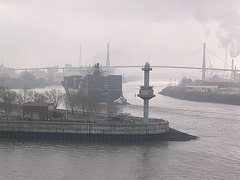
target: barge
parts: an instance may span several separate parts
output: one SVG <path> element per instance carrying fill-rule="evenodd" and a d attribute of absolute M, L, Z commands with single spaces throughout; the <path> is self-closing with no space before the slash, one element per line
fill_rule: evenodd
<path fill-rule="evenodd" d="M 187 100 L 201 102 L 218 103 L 234 105 L 240 105 L 240 89 L 237 84 L 230 82 L 193 82 L 188 80 L 188 83 L 187 83 L 182 80 L 178 85 L 165 87 L 159 94 L 166 96 L 172 97 L 173 98 Z"/>

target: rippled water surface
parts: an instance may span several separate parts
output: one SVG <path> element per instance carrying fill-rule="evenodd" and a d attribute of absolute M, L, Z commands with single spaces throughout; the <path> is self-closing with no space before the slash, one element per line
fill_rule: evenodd
<path fill-rule="evenodd" d="M 112 179 L 143 179 L 215 179 L 239 179 L 240 175 L 240 115 L 239 106 L 194 102 L 174 99 L 156 94 L 168 83 L 161 81 L 156 81 L 151 84 L 154 86 L 156 97 L 150 100 L 150 116 L 154 118 L 162 118 L 169 121 L 171 127 L 198 136 L 200 139 L 186 142 L 161 142 L 139 143 L 97 143 L 54 141 L 38 141 L 6 140 L 0 139 L 0 179 L 10 179 L 23 180 L 34 179 L 38 180 L 43 179 L 77 179 L 101 180 Z M 124 94 L 132 105 L 123 108 L 124 112 L 128 112 L 137 116 L 142 116 L 142 99 L 135 97 L 142 82 L 131 82 L 124 85 Z"/>

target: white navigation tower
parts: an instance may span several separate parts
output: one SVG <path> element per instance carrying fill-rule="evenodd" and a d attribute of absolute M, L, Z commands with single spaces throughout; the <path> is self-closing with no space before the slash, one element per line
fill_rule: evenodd
<path fill-rule="evenodd" d="M 139 92 L 138 97 L 142 98 L 144 101 L 144 102 L 143 119 L 146 124 L 148 121 L 149 102 L 150 99 L 156 96 L 154 95 L 153 90 L 153 86 L 149 86 L 149 71 L 153 70 L 152 69 L 151 67 L 150 69 L 150 65 L 149 63 L 145 63 L 144 69 L 143 67 L 142 69 L 144 72 L 144 86 L 140 86 L 140 88 Z"/>

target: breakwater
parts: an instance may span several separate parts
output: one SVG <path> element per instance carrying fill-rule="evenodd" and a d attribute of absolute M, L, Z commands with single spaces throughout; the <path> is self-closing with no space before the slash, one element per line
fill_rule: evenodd
<path fill-rule="evenodd" d="M 34 139 L 71 140 L 86 141 L 144 141 L 161 140 L 163 134 L 169 131 L 169 123 L 163 120 L 159 122 L 151 123 L 126 122 L 122 123 L 92 123 L 70 122 L 65 121 L 63 122 L 57 122 L 35 121 L 0 121 L 0 138 L 11 138 Z"/>

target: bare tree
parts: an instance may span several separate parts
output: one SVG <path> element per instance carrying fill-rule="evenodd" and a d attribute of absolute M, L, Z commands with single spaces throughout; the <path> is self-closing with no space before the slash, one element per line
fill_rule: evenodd
<path fill-rule="evenodd" d="M 85 111 L 87 107 L 88 96 L 82 91 L 78 91 L 77 96 L 76 100 L 77 98 L 77 103 L 79 110 L 82 110 L 83 117 L 85 115 Z"/>
<path fill-rule="evenodd" d="M 72 115 L 74 115 L 74 111 L 79 110 L 77 111 L 82 111 L 82 115 L 84 116 L 86 111 L 89 111 L 92 115 L 99 109 L 98 104 L 94 99 L 89 99 L 87 95 L 83 92 L 81 91 L 77 91 L 79 92 L 75 92 L 67 93 L 65 97 L 65 105 L 67 109 L 70 108 L 72 113 Z"/>
<path fill-rule="evenodd" d="M 64 97 L 64 94 L 58 89 L 59 90 L 53 89 L 50 90 L 45 92 L 45 96 L 47 97 L 47 101 L 50 103 L 52 103 L 56 106 L 54 107 L 57 108 L 59 104 L 63 101 Z"/>
<path fill-rule="evenodd" d="M 66 119 L 68 119 L 68 110 L 70 107 L 70 105 L 67 94 L 65 94 L 64 97 L 64 104 L 66 108 Z"/>
<path fill-rule="evenodd" d="M 107 109 L 108 113 L 107 111 L 109 117 L 113 117 L 116 116 L 119 110 L 119 107 L 115 104 L 113 102 L 109 102 L 107 105 Z"/>
<path fill-rule="evenodd" d="M 18 90 L 17 95 L 17 102 L 20 106 L 24 103 L 29 102 L 31 98 L 30 95 L 32 95 L 32 93 L 29 89 L 25 88 Z"/>
<path fill-rule="evenodd" d="M 100 107 L 96 100 L 92 98 L 88 98 L 87 101 L 87 110 L 91 113 L 92 117 L 94 114 L 95 113 L 99 111 Z"/>
<path fill-rule="evenodd" d="M 74 116 L 74 112 L 77 108 L 78 96 L 78 94 L 73 92 L 70 94 L 71 93 L 66 93 L 65 97 L 64 99 L 66 108 L 70 108 L 71 110 L 72 116 Z"/>
<path fill-rule="evenodd" d="M 4 110 L 5 110 L 7 118 L 8 120 L 9 114 L 11 112 L 14 105 L 15 99 L 16 101 L 17 94 L 16 92 L 11 90 L 7 88 L 5 89 L 1 89 L 0 92 L 0 97 L 1 105 L 3 109 Z"/>
<path fill-rule="evenodd" d="M 48 99 L 47 98 L 44 94 L 39 93 L 35 91 L 30 91 L 29 94 L 29 102 L 45 103 L 46 103 Z"/>

